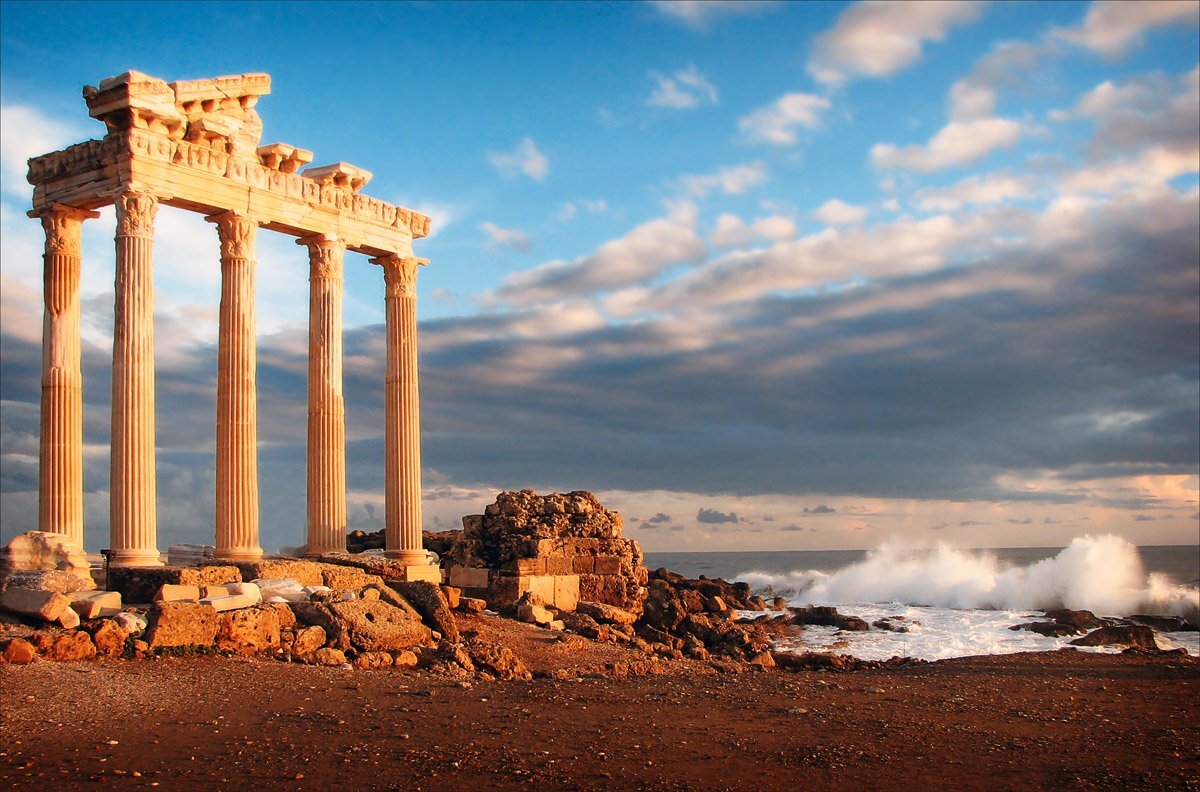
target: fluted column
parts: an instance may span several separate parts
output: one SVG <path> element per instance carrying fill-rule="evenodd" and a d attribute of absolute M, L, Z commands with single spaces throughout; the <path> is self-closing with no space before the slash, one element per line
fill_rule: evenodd
<path fill-rule="evenodd" d="M 228 211 L 207 218 L 216 224 L 221 246 L 222 291 L 219 320 L 216 444 L 216 505 L 215 558 L 242 561 L 258 560 L 264 555 L 259 540 L 256 397 L 255 242 L 257 223 L 245 214 Z"/>
<path fill-rule="evenodd" d="M 55 206 L 39 215 L 45 233 L 43 350 L 40 437 L 39 493 L 39 530 L 68 535 L 75 544 L 83 548 L 82 378 L 81 365 L 80 312 L 81 231 L 83 220 L 98 217 L 97 213 L 64 206 Z"/>
<path fill-rule="evenodd" d="M 344 552 L 346 547 L 345 423 L 342 383 L 342 310 L 344 241 L 328 235 L 317 235 L 296 240 L 308 248 L 310 259 L 310 302 L 308 395 L 307 556 L 314 557 L 326 552 Z"/>
<path fill-rule="evenodd" d="M 406 563 L 425 564 L 427 557 L 423 548 L 422 525 L 420 431 L 416 302 L 416 280 L 418 267 L 427 262 L 411 257 L 388 256 L 370 260 L 383 267 L 385 279 L 386 326 L 385 439 L 385 541 L 386 555 Z"/>
<path fill-rule="evenodd" d="M 129 189 L 116 198 L 116 268 L 113 355 L 110 530 L 111 566 L 160 566 L 156 540 L 155 417 L 152 259 L 157 198 L 149 193 Z"/>

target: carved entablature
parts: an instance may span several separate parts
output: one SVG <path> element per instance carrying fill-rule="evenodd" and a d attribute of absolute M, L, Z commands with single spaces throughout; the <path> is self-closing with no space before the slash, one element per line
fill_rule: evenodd
<path fill-rule="evenodd" d="M 83 90 L 91 115 L 105 122 L 110 132 L 103 140 L 86 142 L 30 160 L 28 180 L 35 185 L 34 210 L 43 212 L 49 205 L 62 204 L 92 209 L 109 204 L 134 181 L 169 204 L 212 215 L 226 210 L 251 211 L 264 227 L 296 235 L 337 232 L 352 249 L 369 254 L 405 253 L 412 240 L 429 235 L 429 217 L 360 193 L 372 174 L 345 162 L 300 170 L 314 158 L 312 152 L 282 142 L 260 147 L 261 123 L 252 105 L 270 90 L 270 77 L 262 73 L 170 84 L 137 72 L 128 72 Z"/>

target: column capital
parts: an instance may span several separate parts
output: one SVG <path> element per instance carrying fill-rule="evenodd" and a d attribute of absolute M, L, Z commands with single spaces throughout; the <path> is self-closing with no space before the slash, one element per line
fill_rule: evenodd
<path fill-rule="evenodd" d="M 346 242 L 333 234 L 317 234 L 298 238 L 296 244 L 308 247 L 310 258 L 310 278 L 340 278 L 342 274 L 343 255 L 346 248 Z"/>
<path fill-rule="evenodd" d="M 153 238 L 153 227 L 158 208 L 158 197 L 152 193 L 136 188 L 127 188 L 116 195 L 115 202 L 117 225 L 116 236 L 139 236 Z"/>
<path fill-rule="evenodd" d="M 204 219 L 216 225 L 221 245 L 221 261 L 232 259 L 249 259 L 255 256 L 254 243 L 259 221 L 250 214 L 229 210 L 208 216 Z"/>
<path fill-rule="evenodd" d="M 387 297 L 406 296 L 415 296 L 416 278 L 419 267 L 429 264 L 428 259 L 393 254 L 369 259 L 370 263 L 376 264 L 382 267 L 384 271 Z"/>
<path fill-rule="evenodd" d="M 40 220 L 45 233 L 45 253 L 50 254 L 64 254 L 78 257 L 82 255 L 81 236 L 82 222 L 87 219 L 95 219 L 100 217 L 99 213 L 60 204 L 56 204 L 44 210 L 27 212 L 28 216 Z"/>

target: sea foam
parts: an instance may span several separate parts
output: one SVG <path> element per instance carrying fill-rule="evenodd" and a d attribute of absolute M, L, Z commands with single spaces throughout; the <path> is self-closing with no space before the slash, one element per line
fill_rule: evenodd
<path fill-rule="evenodd" d="M 1082 536 L 1074 539 L 1055 556 L 1023 567 L 1003 565 L 987 551 L 966 551 L 940 545 L 935 548 L 917 550 L 887 543 L 869 552 L 864 560 L 833 572 L 799 571 L 782 575 L 751 571 L 736 576 L 758 590 L 770 590 L 810 604 L 865 603 L 893 603 L 973 610 L 1041 610 L 1060 607 L 1089 610 L 1101 615 L 1128 615 L 1134 613 L 1174 614 L 1195 622 L 1200 614 L 1200 589 L 1177 585 L 1166 576 L 1146 573 L 1136 546 L 1116 535 Z"/>

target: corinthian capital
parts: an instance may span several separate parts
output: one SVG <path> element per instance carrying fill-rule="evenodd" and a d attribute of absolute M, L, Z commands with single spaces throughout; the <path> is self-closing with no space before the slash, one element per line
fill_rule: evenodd
<path fill-rule="evenodd" d="M 206 218 L 216 225 L 221 246 L 221 260 L 255 258 L 255 241 L 258 224 L 256 220 L 248 215 L 232 211 L 226 211 Z"/>
<path fill-rule="evenodd" d="M 98 213 L 61 205 L 56 205 L 38 215 L 45 233 L 45 251 L 47 255 L 62 254 L 80 258 L 82 254 L 81 240 L 82 220 L 99 218 Z"/>
<path fill-rule="evenodd" d="M 335 236 L 328 234 L 318 234 L 297 239 L 297 244 L 308 247 L 310 262 L 310 278 L 341 278 L 343 270 L 343 259 L 346 243 Z"/>
<path fill-rule="evenodd" d="M 154 237 L 154 221 L 158 207 L 158 198 L 151 193 L 138 190 L 126 190 L 118 195 L 115 202 L 117 225 L 117 236 L 137 236 Z"/>
<path fill-rule="evenodd" d="M 407 256 L 391 255 L 370 259 L 371 263 L 379 264 L 384 269 L 385 283 L 385 297 L 416 297 L 416 280 L 419 267 L 428 264 L 428 260 Z"/>

